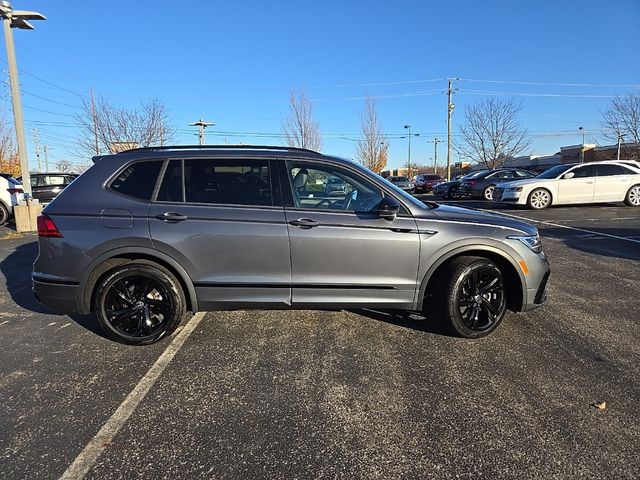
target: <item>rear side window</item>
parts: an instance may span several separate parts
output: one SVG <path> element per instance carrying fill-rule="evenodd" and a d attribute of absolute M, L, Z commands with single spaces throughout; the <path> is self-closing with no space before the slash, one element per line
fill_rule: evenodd
<path fill-rule="evenodd" d="M 598 176 L 606 176 L 625 175 L 629 175 L 635 173 L 630 170 L 624 167 L 618 165 L 610 164 L 601 164 L 597 166 Z"/>
<path fill-rule="evenodd" d="M 145 200 L 150 200 L 157 180 L 158 175 L 163 163 L 161 160 L 154 161 L 138 162 L 131 165 L 121 172 L 115 180 L 111 183 L 110 188 L 115 191 L 121 194 Z"/>
<path fill-rule="evenodd" d="M 195 159 L 184 161 L 184 183 L 186 202 L 196 203 L 257 206 L 273 206 L 272 190 L 268 160 L 259 160 L 245 159 L 241 160 L 225 159 Z"/>
<path fill-rule="evenodd" d="M 157 197 L 157 201 L 176 202 L 184 202 L 182 179 L 182 160 L 171 160 L 168 165 L 164 175 L 162 183 Z"/>

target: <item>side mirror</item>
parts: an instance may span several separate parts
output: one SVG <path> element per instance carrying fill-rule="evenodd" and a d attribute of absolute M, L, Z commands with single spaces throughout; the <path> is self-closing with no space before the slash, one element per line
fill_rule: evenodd
<path fill-rule="evenodd" d="M 575 173 L 573 172 L 568 172 L 562 176 L 562 179 L 570 179 L 574 177 L 575 175 Z"/>
<path fill-rule="evenodd" d="M 400 205 L 398 201 L 391 197 L 384 196 L 380 201 L 377 208 L 379 217 L 384 219 L 388 221 L 393 221 L 396 217 L 400 209 Z"/>

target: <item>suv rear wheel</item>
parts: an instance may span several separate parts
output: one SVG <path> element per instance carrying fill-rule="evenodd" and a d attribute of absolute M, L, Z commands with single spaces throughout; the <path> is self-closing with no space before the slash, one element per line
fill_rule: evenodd
<path fill-rule="evenodd" d="M 0 226 L 4 225 L 9 219 L 9 213 L 7 208 L 0 201 Z"/>
<path fill-rule="evenodd" d="M 437 290 L 433 296 L 436 313 L 446 320 L 451 333 L 464 338 L 478 338 L 483 337 L 495 330 L 505 316 L 506 310 L 506 296 L 503 277 L 501 272 L 493 261 L 481 257 L 458 257 L 445 266 L 435 283 Z"/>
<path fill-rule="evenodd" d="M 178 327 L 186 314 L 186 300 L 180 284 L 171 272 L 161 266 L 149 261 L 135 260 L 108 272 L 98 284 L 95 293 L 94 307 L 99 324 L 111 337 L 123 343 L 132 344 L 148 344 L 153 343 L 170 334 Z"/>

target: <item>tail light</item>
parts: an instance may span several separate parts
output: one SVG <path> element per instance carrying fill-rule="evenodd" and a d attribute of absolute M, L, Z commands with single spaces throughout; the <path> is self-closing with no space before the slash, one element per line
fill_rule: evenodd
<path fill-rule="evenodd" d="M 469 180 L 464 183 L 466 183 L 470 185 L 473 185 L 477 183 L 479 181 L 477 180 Z"/>
<path fill-rule="evenodd" d="M 49 216 L 45 215 L 41 215 L 37 217 L 37 221 L 38 237 L 49 237 L 62 238 L 63 236 L 54 222 Z"/>
<path fill-rule="evenodd" d="M 23 192 L 24 191 L 20 188 L 10 188 L 6 190 L 12 195 L 17 194 L 22 194 Z"/>

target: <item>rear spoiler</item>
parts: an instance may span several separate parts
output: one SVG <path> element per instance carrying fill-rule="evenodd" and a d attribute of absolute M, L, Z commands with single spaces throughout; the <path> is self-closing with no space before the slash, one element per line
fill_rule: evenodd
<path fill-rule="evenodd" d="M 92 157 L 92 161 L 94 164 L 103 159 L 106 155 L 100 155 L 98 156 L 94 156 Z"/>

